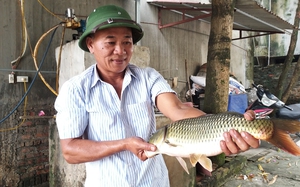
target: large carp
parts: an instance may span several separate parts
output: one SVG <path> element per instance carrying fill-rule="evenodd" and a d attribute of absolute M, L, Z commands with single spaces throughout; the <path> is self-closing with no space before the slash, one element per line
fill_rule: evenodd
<path fill-rule="evenodd" d="M 231 129 L 235 129 L 240 132 L 244 131 L 249 133 L 257 139 L 268 141 L 279 148 L 294 155 L 300 156 L 300 149 L 290 136 L 289 133 L 300 132 L 300 121 L 274 118 L 275 119 L 258 119 L 251 121 L 246 120 L 242 114 L 231 112 L 224 112 L 226 113 L 213 114 L 192 118 L 185 119 L 174 122 L 159 129 L 150 137 L 149 142 L 157 146 L 157 150 L 155 152 L 145 151 L 146 157 L 152 157 L 158 154 L 165 154 L 176 157 L 187 173 L 188 171 L 185 161 L 181 158 L 190 158 L 190 162 L 194 167 L 198 161 L 205 169 L 211 172 L 212 170 L 212 163 L 208 156 L 214 156 L 222 153 L 220 146 L 220 141 L 224 140 L 223 133 Z"/>

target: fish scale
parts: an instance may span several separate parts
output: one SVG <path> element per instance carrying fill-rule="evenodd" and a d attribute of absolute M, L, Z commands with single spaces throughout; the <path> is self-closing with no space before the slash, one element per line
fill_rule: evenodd
<path fill-rule="evenodd" d="M 231 129 L 235 129 L 239 131 L 245 131 L 253 135 L 254 137 L 262 139 L 266 139 L 272 135 L 273 131 L 273 125 L 271 121 L 264 119 L 260 119 L 253 121 L 248 121 L 244 119 L 243 115 L 235 113 L 223 113 L 219 115 L 206 115 L 202 117 L 185 119 L 172 123 L 167 126 L 167 131 L 165 137 L 166 141 L 172 144 L 176 144 L 180 145 L 185 144 L 196 144 L 200 142 L 218 141 L 223 138 L 223 133 Z"/>

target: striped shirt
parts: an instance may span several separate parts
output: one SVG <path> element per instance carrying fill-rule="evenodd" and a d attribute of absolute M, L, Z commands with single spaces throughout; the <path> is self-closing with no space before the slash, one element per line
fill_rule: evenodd
<path fill-rule="evenodd" d="M 152 68 L 142 68 L 129 64 L 124 77 L 122 89 L 121 98 L 119 98 L 113 86 L 101 80 L 96 69 L 96 65 L 93 65 L 79 75 L 72 78 L 63 85 L 59 94 L 55 102 L 55 108 L 57 111 L 56 119 L 59 135 L 61 139 L 74 138 L 84 135 L 87 139 L 98 141 L 106 141 L 122 139 L 134 136 L 140 137 L 147 141 L 149 137 L 156 129 L 156 121 L 154 111 L 155 98 L 160 94 L 166 92 L 174 92 L 160 74 Z M 96 161 L 86 163 L 86 176 L 85 187 L 169 187 L 168 171 L 165 164 L 162 155 L 158 155 L 143 162 L 131 152 L 127 151 L 122 151 Z"/>

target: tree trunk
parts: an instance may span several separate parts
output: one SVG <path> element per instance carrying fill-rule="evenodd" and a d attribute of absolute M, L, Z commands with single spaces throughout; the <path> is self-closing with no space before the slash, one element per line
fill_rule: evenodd
<path fill-rule="evenodd" d="M 227 111 L 228 105 L 229 76 L 230 60 L 230 52 L 231 44 L 234 13 L 235 0 L 212 0 L 212 6 L 211 27 L 208 47 L 207 67 L 206 82 L 205 94 L 204 103 L 204 112 L 209 113 L 218 113 Z M 216 165 L 220 166 L 225 163 L 225 155 L 224 153 L 211 158 Z"/>
<path fill-rule="evenodd" d="M 212 0 L 212 6 L 211 27 L 209 40 L 208 47 L 207 68 L 206 83 L 204 105 L 204 112 L 209 113 L 216 113 L 223 112 L 227 111 L 228 103 L 229 78 L 230 58 L 230 52 L 231 44 L 234 13 L 235 0 Z"/>
<path fill-rule="evenodd" d="M 284 64 L 283 70 L 279 78 L 278 83 L 276 89 L 277 97 L 283 101 L 286 102 L 287 98 L 289 97 L 289 93 L 292 88 L 294 85 L 289 84 L 289 85 L 287 88 L 284 86 L 287 82 L 287 76 L 290 69 L 293 58 L 297 40 L 298 38 L 299 16 L 300 12 L 300 0 L 298 0 L 298 4 L 295 16 L 294 22 L 295 28 L 292 33 L 291 38 L 290 44 L 287 56 L 285 59 Z M 282 95 L 284 91 L 285 94 L 284 98 L 285 98 L 284 100 Z M 299 61 L 298 59 L 298 63 L 300 63 Z M 286 89 L 285 91 L 283 90 Z"/>
<path fill-rule="evenodd" d="M 293 75 L 290 82 L 285 91 L 283 95 L 282 94 L 282 99 L 280 99 L 284 102 L 286 102 L 288 99 L 290 95 L 291 91 L 294 87 L 298 81 L 298 80 L 300 76 L 300 58 L 299 58 L 296 65 L 295 69 L 293 73 Z"/>

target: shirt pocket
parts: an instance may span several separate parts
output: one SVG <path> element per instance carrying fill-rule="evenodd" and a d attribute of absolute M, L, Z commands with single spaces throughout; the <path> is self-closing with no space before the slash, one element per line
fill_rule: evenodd
<path fill-rule="evenodd" d="M 106 109 L 101 110 L 97 109 L 99 110 L 94 110 L 89 112 L 89 116 L 88 135 L 89 139 L 92 139 L 98 141 L 108 141 L 112 140 L 121 139 L 125 137 L 124 132 L 124 128 L 120 119 L 118 111 L 114 110 L 104 110 Z"/>
<path fill-rule="evenodd" d="M 153 105 L 152 105 L 150 99 L 146 101 L 133 104 L 127 105 L 125 109 L 127 120 L 128 126 L 133 129 L 132 130 L 134 136 L 138 136 L 144 139 L 148 139 L 149 135 L 153 132 L 154 132 L 156 127 L 154 111 Z"/>

